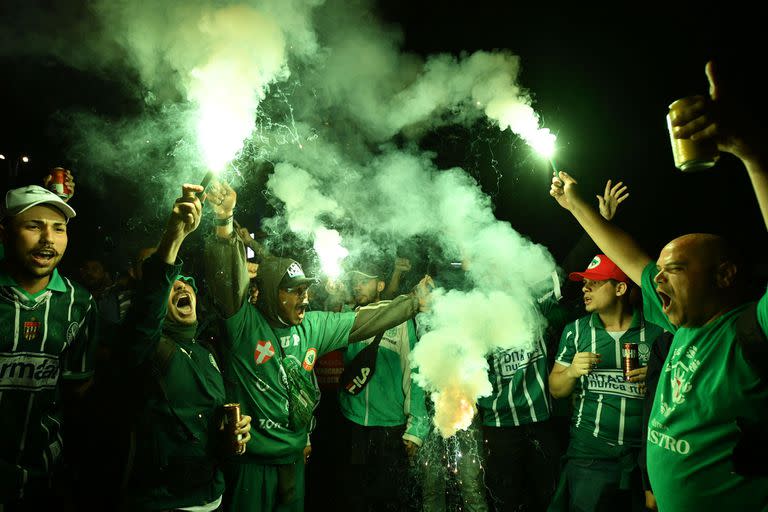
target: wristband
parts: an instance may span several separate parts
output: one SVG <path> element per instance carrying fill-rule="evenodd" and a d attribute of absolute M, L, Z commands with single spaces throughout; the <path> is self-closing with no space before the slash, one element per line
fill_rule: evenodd
<path fill-rule="evenodd" d="M 216 218 L 214 222 L 217 227 L 223 227 L 230 226 L 230 228 L 233 224 L 233 214 L 228 217 L 223 219 Z"/>

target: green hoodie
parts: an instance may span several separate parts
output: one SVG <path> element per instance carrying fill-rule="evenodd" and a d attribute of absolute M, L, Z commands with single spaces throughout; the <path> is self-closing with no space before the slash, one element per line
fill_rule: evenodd
<path fill-rule="evenodd" d="M 136 452 L 126 499 L 129 510 L 175 509 L 212 503 L 222 496 L 224 489 L 223 475 L 219 468 L 219 458 L 223 451 L 219 428 L 225 396 L 223 379 L 213 353 L 194 339 L 195 326 L 183 326 L 165 321 L 168 299 L 173 284 L 180 276 L 181 265 L 168 265 L 153 256 L 145 262 L 143 276 L 122 329 L 123 341 L 116 345 L 125 376 L 134 380 L 136 397 L 140 401 L 136 425 Z M 167 355 L 160 356 L 159 345 L 166 343 L 172 348 Z"/>
<path fill-rule="evenodd" d="M 253 417 L 251 437 L 244 460 L 262 464 L 285 464 L 300 460 L 307 438 L 307 428 L 293 429 L 289 421 L 289 393 L 283 361 L 292 357 L 303 370 L 303 377 L 309 386 L 317 388 L 313 368 L 316 360 L 327 353 L 347 346 L 350 341 L 360 341 L 399 324 L 414 316 L 419 303 L 413 295 L 400 296 L 384 308 L 362 308 L 356 312 L 335 313 L 308 311 L 299 325 L 287 326 L 278 317 L 278 292 L 280 283 L 288 268 L 296 262 L 287 258 L 266 259 L 259 267 L 259 306 L 254 308 L 246 299 L 249 283 L 246 268 L 245 248 L 235 236 L 228 239 L 214 237 L 206 246 L 206 263 L 207 279 L 217 307 L 225 320 L 226 335 L 222 344 L 225 378 L 228 399 L 240 403 L 242 412 Z M 313 399 L 320 399 L 318 391 Z"/>

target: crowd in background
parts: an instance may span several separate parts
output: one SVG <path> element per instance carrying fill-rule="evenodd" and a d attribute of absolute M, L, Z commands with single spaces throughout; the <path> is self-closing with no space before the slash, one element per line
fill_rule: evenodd
<path fill-rule="evenodd" d="M 77 275 L 63 276 L 55 269 L 66 251 L 68 223 L 76 223 L 75 176 L 66 172 L 66 194 L 50 179 L 5 193 L 0 224 L 4 252 L 0 274 L 0 473 L 0 510 L 338 510 L 510 511 L 567 510 L 768 510 L 768 474 L 761 463 L 765 450 L 760 434 L 768 418 L 768 307 L 763 283 L 751 282 L 740 257 L 722 236 L 692 233 L 669 242 L 654 259 L 612 221 L 628 194 L 626 185 L 608 180 L 595 206 L 567 172 L 553 177 L 550 195 L 582 225 L 585 235 L 560 264 L 568 279 L 554 273 L 546 295 L 531 298 L 547 326 L 528 347 L 496 350 L 486 356 L 492 392 L 479 400 L 471 427 L 445 440 L 431 422 L 434 404 L 417 380 L 410 356 L 424 332 L 434 286 L 464 291 L 472 287 L 468 261 L 440 267 L 403 255 L 359 254 L 345 262 L 345 273 L 335 281 L 305 275 L 299 254 L 271 254 L 269 243 L 236 222 L 238 192 L 222 180 L 208 187 L 184 184 L 157 242 L 135 249 L 130 267 L 117 274 L 98 256 L 78 261 Z M 762 131 L 728 81 L 709 64 L 710 95 L 696 98 L 673 121 L 676 137 L 716 140 L 719 150 L 739 157 L 753 185 L 764 222 L 768 226 L 768 164 Z M 204 271 L 188 276 L 179 257 L 185 240 L 200 226 L 204 212 L 213 217 L 211 232 L 205 234 Z M 626 343 L 636 346 L 639 367 L 623 369 Z M 227 403 L 239 403 L 239 415 L 227 416 Z"/>

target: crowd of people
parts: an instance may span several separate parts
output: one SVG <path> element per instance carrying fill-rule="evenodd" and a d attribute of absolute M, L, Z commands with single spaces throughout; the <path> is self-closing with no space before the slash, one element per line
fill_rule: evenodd
<path fill-rule="evenodd" d="M 420 315 L 429 314 L 433 276 L 416 272 L 422 265 L 401 255 L 388 262 L 373 254 L 353 257 L 339 282 L 325 283 L 306 275 L 297 257 L 273 254 L 235 221 L 238 192 L 222 180 L 207 187 L 183 184 L 156 245 L 140 247 L 124 277 L 116 278 L 97 257 L 81 260 L 78 276 L 64 276 L 56 269 L 67 250 L 67 224 L 77 222 L 73 175 L 66 173 L 68 194 L 55 193 L 44 183 L 8 189 L 0 206 L 0 475 L 0 511 L 52 510 L 233 511 L 296 512 L 305 510 L 384 511 L 405 510 L 444 511 L 453 507 L 469 511 L 768 510 L 768 480 L 762 436 L 768 420 L 768 297 L 750 292 L 741 258 L 725 238 L 714 234 L 690 233 L 668 242 L 655 259 L 611 220 L 628 195 L 626 186 L 608 181 L 596 206 L 585 200 L 576 179 L 562 170 L 552 179 L 550 195 L 584 227 L 584 238 L 562 263 L 568 283 L 553 274 L 549 294 L 533 298 L 548 326 L 528 349 L 498 349 L 487 355 L 491 394 L 480 399 L 470 428 L 444 440 L 431 423 L 432 400 L 420 386 L 410 357 L 426 326 Z M 744 99 L 710 61 L 706 69 L 711 93 L 689 100 L 671 121 L 675 138 L 711 141 L 743 162 L 768 229 L 768 153 Z M 205 210 L 213 217 L 213 231 L 204 235 L 204 275 L 187 275 L 179 255 L 186 239 L 199 228 Z M 623 369 L 623 346 L 636 345 L 639 367 Z M 464 261 L 449 286 L 461 290 L 470 286 Z"/>

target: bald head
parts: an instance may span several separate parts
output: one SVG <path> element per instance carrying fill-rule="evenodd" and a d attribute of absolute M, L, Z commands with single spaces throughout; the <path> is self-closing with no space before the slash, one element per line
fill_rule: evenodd
<path fill-rule="evenodd" d="M 743 301 L 741 279 L 737 279 L 739 266 L 737 252 L 723 237 L 711 234 L 696 233 L 684 235 L 669 242 L 662 250 L 657 262 L 658 274 L 656 275 L 657 291 L 662 300 L 664 311 L 674 325 L 692 327 L 701 326 Z"/>

